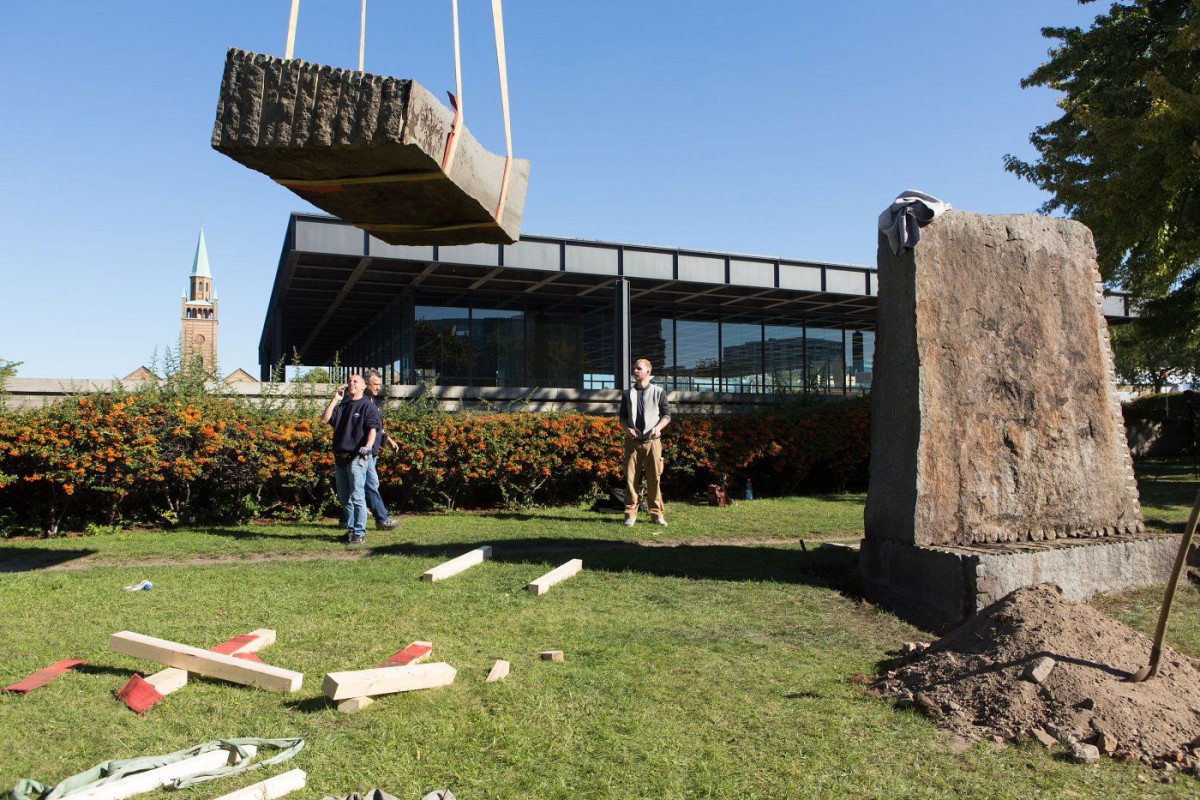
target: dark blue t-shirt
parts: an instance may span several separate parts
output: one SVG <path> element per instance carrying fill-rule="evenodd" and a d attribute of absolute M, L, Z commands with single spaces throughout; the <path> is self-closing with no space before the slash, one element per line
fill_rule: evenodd
<path fill-rule="evenodd" d="M 379 410 L 371 398 L 365 396 L 358 400 L 347 400 L 335 408 L 328 423 L 333 427 L 333 449 L 335 453 L 355 453 L 361 447 L 365 446 L 369 430 L 381 431 L 382 425 Z"/>

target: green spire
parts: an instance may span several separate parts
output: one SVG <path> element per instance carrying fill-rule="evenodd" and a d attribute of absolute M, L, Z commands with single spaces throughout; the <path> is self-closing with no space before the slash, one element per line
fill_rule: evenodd
<path fill-rule="evenodd" d="M 201 227 L 191 273 L 191 277 L 202 277 L 211 278 L 211 276 L 205 242 L 203 229 Z"/>

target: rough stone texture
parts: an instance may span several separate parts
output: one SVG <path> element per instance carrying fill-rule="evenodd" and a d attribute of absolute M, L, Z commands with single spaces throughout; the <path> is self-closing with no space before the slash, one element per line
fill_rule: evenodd
<path fill-rule="evenodd" d="M 416 82 L 231 49 L 227 56 L 212 140 L 213 148 L 277 180 L 329 180 L 434 171 L 439 172 L 454 113 Z M 529 161 L 514 158 L 510 171 L 508 197 L 499 225 L 493 216 L 497 206 L 505 159 L 484 149 L 464 126 L 450 173 L 434 180 L 347 185 L 335 190 L 293 189 L 300 197 L 394 245 L 513 243 L 518 239 L 529 175 Z M 371 226 L 441 226 L 478 225 L 467 229 L 450 231 L 382 230 Z"/>
<path fill-rule="evenodd" d="M 1049 657 L 1041 657 L 1027 665 L 1026 669 L 1022 675 L 1022 679 L 1038 684 L 1043 683 L 1053 669 L 1056 663 L 1054 659 Z"/>
<path fill-rule="evenodd" d="M 972 616 L 1017 589 L 1045 582 L 1058 584 L 1067 600 L 1081 603 L 1102 592 L 1120 591 L 1167 580 L 1179 547 L 1179 535 L 1140 534 L 1091 539 L 958 547 L 920 547 L 887 540 L 862 539 L 860 566 L 865 596 L 916 624 L 932 630 L 942 630 Z"/>
<path fill-rule="evenodd" d="M 870 485 L 866 509 L 866 539 L 936 546 L 1114 536 L 1142 531 L 1140 508 L 1117 395 L 1092 235 L 1081 223 L 1032 215 L 993 217 L 951 210 L 928 226 L 914 251 L 896 257 L 880 235 L 878 327 L 872 407 Z"/>

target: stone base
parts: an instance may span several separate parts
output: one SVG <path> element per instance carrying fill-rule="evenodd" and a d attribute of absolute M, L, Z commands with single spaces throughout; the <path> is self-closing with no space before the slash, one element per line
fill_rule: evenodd
<path fill-rule="evenodd" d="M 1135 536 L 1112 536 L 1101 539 L 1069 540 L 936 548 L 915 546 L 887 540 L 862 539 L 860 565 L 864 596 L 918 626 L 934 631 L 953 627 L 1018 588 L 1048 582 L 1058 584 L 1067 599 L 1078 603 L 1099 594 L 1167 582 L 1181 541 L 1177 534 L 1147 534 Z"/>

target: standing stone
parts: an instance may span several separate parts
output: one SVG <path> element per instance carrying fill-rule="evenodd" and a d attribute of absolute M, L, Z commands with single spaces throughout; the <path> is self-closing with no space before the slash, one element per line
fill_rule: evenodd
<path fill-rule="evenodd" d="M 878 254 L 879 294 L 875 384 L 872 389 L 870 486 L 865 515 L 867 538 L 929 547 L 1045 539 L 1049 530 L 1070 537 L 1101 537 L 1113 532 L 1132 533 L 1142 529 L 1138 496 L 1117 395 L 1092 234 L 1081 223 L 1033 215 L 989 216 L 951 210 L 928 226 L 915 250 L 895 256 L 881 235 Z"/>

